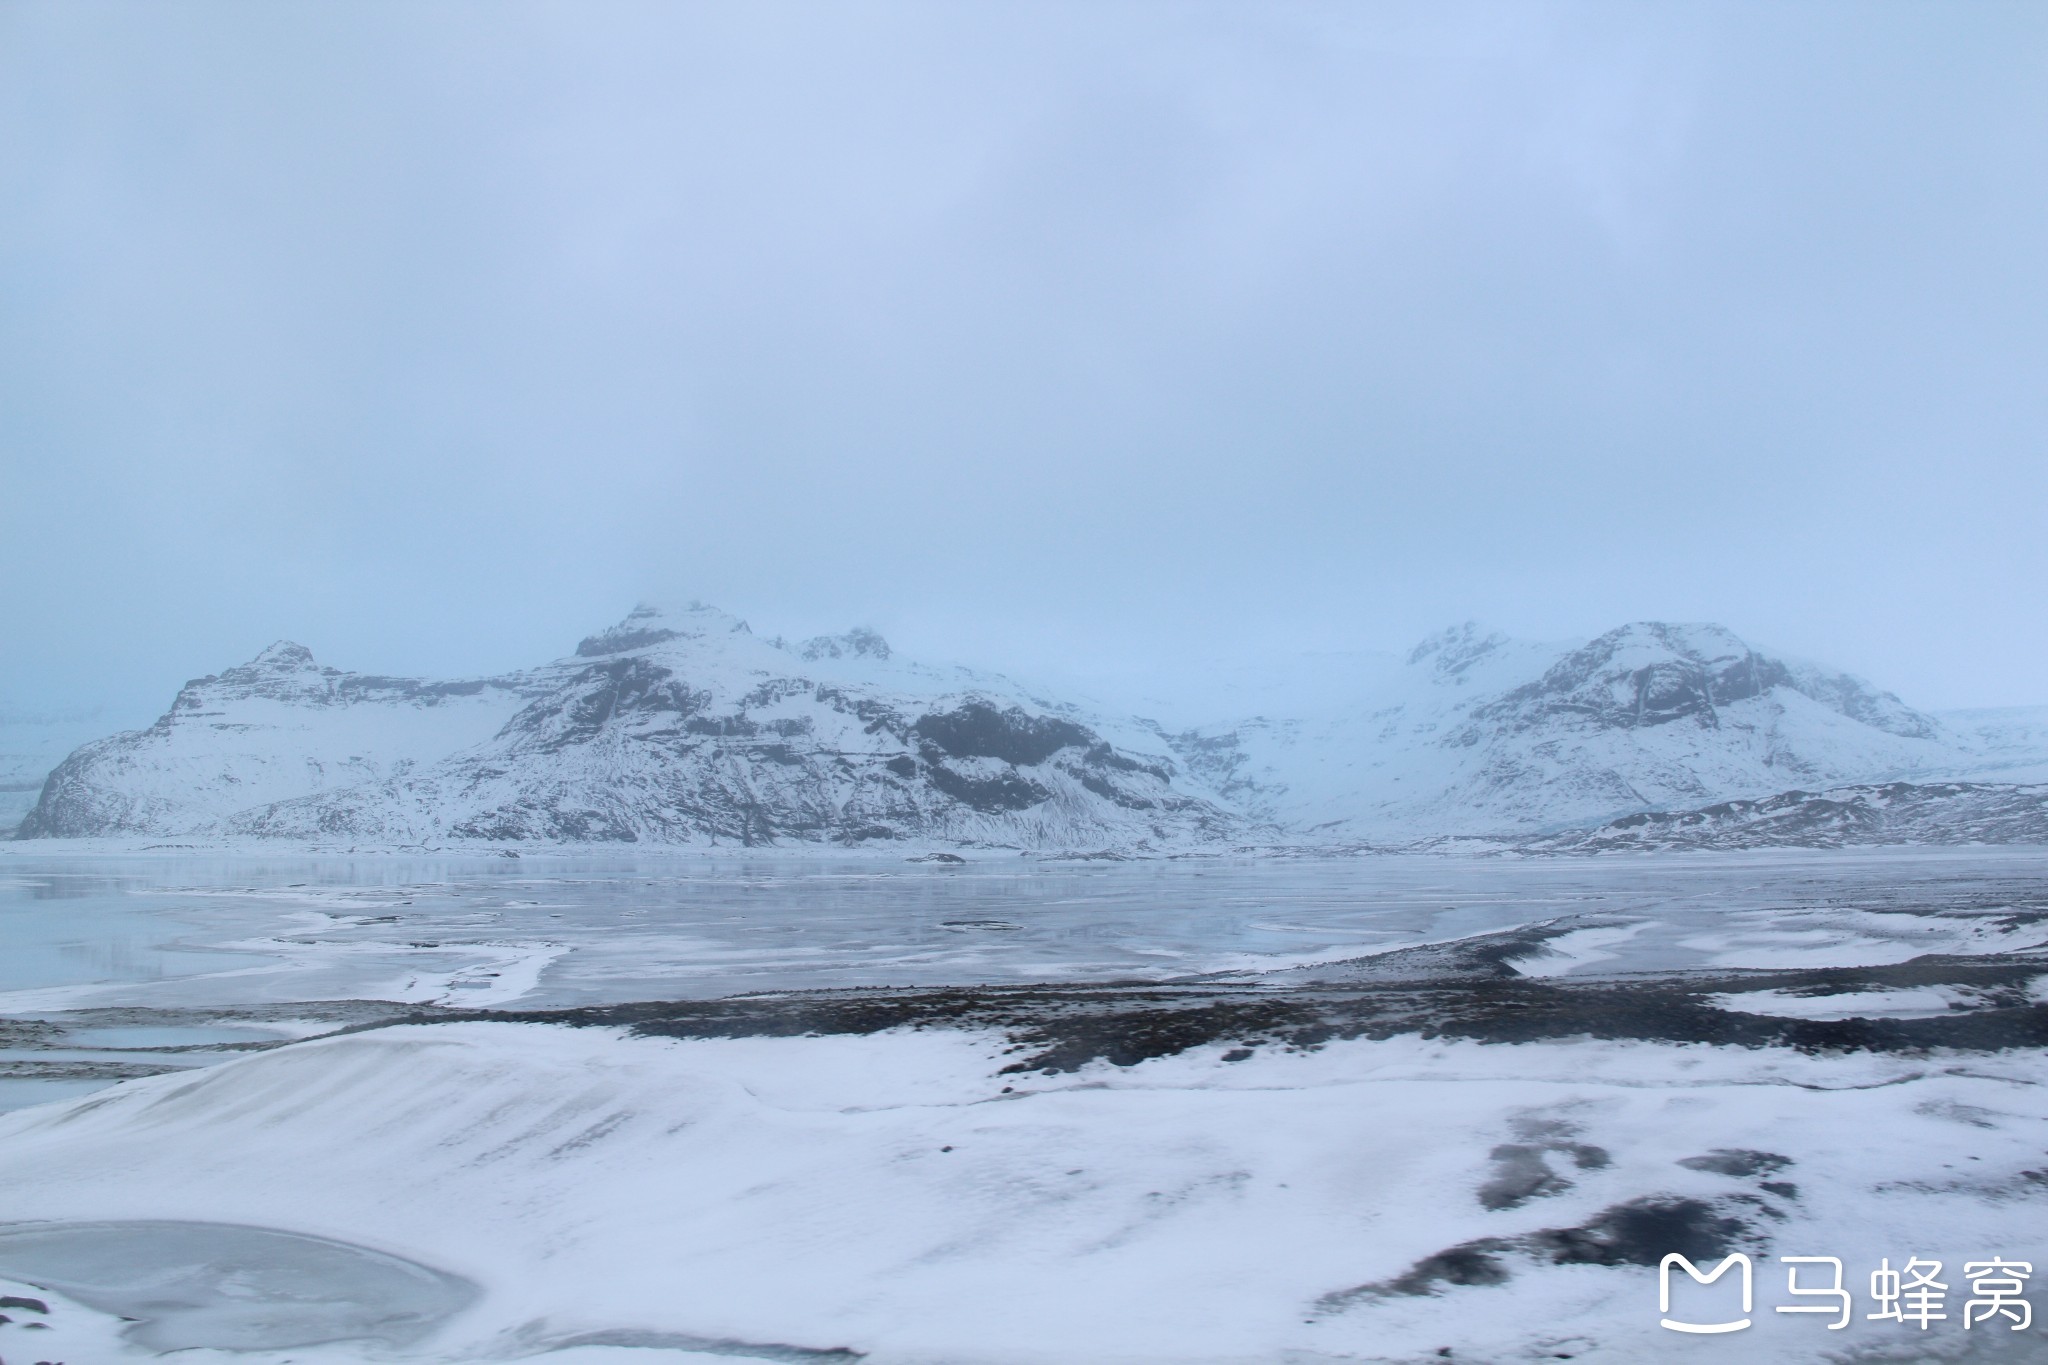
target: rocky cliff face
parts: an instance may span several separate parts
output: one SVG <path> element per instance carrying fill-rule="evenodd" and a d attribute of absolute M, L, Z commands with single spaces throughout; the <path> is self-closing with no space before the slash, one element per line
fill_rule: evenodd
<path fill-rule="evenodd" d="M 641 608 L 615 628 L 582 641 L 573 657 L 508 679 L 439 684 L 361 677 L 319 668 L 301 648 L 281 645 L 243 668 L 190 685 L 155 728 L 86 746 L 52 776 L 25 835 L 209 832 L 304 839 L 757 845 L 918 841 L 1027 847 L 1165 846 L 1227 837 L 1242 822 L 1176 781 L 1179 764 L 1152 735 L 1040 702 L 997 677 L 925 667 L 896 658 L 878 635 L 863 631 L 791 645 L 756 639 L 742 621 L 701 606 L 681 613 Z"/>

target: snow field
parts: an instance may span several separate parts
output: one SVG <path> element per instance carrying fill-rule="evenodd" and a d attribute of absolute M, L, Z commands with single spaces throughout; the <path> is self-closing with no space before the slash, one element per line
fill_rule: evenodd
<path fill-rule="evenodd" d="M 2048 1144 L 2048 1113 L 2037 1055 L 1922 1059 L 1582 1041 L 1508 1046 L 1398 1038 L 1224 1061 L 1224 1048 L 1062 1075 L 1010 1075 L 1000 1035 L 933 1031 L 866 1036 L 672 1041 L 536 1025 L 466 1024 L 392 1028 L 303 1043 L 192 1074 L 157 1077 L 0 1119 L 0 1198 L 13 1220 L 185 1219 L 279 1228 L 361 1244 L 475 1280 L 484 1298 L 403 1360 L 516 1360 L 596 1332 L 664 1333 L 691 1341 L 864 1351 L 878 1365 L 1411 1360 L 1452 1345 L 1458 1358 L 1679 1359 L 1803 1361 L 1824 1347 L 1886 1345 L 1888 1323 L 1829 1334 L 1814 1319 L 1773 1317 L 1784 1271 L 1758 1261 L 1758 1324 L 1738 1341 L 1679 1340 L 1657 1326 L 1654 1271 L 1639 1265 L 1549 1265 L 1517 1250 L 1500 1253 L 1509 1281 L 1414 1295 L 1352 1294 L 1459 1244 L 1581 1226 L 1617 1205 L 1648 1197 L 1700 1200 L 1749 1224 L 1751 1249 L 1844 1257 L 1853 1287 L 1881 1255 L 2042 1260 L 2036 1176 Z M 1722 1150 L 1784 1158 L 1743 1176 L 1677 1164 Z M 1954 1321 L 1920 1345 L 1943 1352 L 1971 1343 Z M 584 1344 L 556 1360 L 629 1354 Z"/>

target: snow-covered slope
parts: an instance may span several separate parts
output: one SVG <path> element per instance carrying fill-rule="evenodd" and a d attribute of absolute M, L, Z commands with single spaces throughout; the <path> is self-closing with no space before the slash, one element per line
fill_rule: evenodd
<path fill-rule="evenodd" d="M 1467 624 L 1424 641 L 1393 676 L 1364 680 L 1354 705 L 1320 717 L 1255 719 L 1179 732 L 1171 741 L 1192 768 L 1259 818 L 1329 837 L 1396 838 L 1442 833 L 1554 828 L 1590 823 L 1631 811 L 1684 807 L 1790 789 L 1968 770 L 1985 742 L 1956 732 L 1854 677 L 1758 652 L 1720 626 L 1635 623 L 1581 644 L 1558 646 L 1514 641 Z"/>
<path fill-rule="evenodd" d="M 1966 750 L 1969 758 L 1957 774 L 1983 780 L 2022 783 L 2048 783 L 2048 706 L 1956 710 L 1940 713 L 1939 720 Z"/>
<path fill-rule="evenodd" d="M 1004 1033 L 933 1028 L 854 1036 L 658 1039 L 531 1024 L 481 1022 L 382 1029 L 313 1041 L 0 1118 L 0 1191 L 15 1235 L 0 1264 L 49 1325 L 17 1360 L 285 1362 L 786 1362 L 803 1365 L 1271 1365 L 1275 1362 L 1595 1362 L 2036 1361 L 2042 1338 L 1958 1321 L 1970 1284 L 1951 1272 L 1947 1320 L 1928 1333 L 1871 1319 L 1864 1288 L 1881 1257 L 2040 1259 L 2040 1136 L 2048 1111 L 2034 1049 L 1941 1060 L 1879 1052 L 1589 1040 L 1492 1044 L 1411 1036 L 1225 1050 L 1223 1044 L 1067 1073 L 1016 1075 Z M 1756 1258 L 1754 1327 L 1731 1336 L 1679 1339 L 1659 1326 L 1657 1261 L 1674 1250 L 1705 1266 L 1736 1250 Z M 1795 1313 L 1780 1255 L 1842 1256 L 1857 1305 L 1845 1331 Z M 1710 1322 L 1730 1316 L 1679 1290 L 1677 1317 Z"/>
<path fill-rule="evenodd" d="M 755 637 L 743 622 L 707 606 L 672 612 L 642 607 L 613 629 L 583 641 L 573 657 L 507 678 L 451 684 L 360 678 L 317 668 L 302 648 L 281 645 L 244 668 L 191 685 L 157 727 L 87 746 L 55 773 L 24 835 L 200 832 L 411 843 L 442 840 L 765 844 L 913 840 L 1034 847 L 1170 844 L 1227 835 L 1237 822 L 1197 792 L 1176 785 L 1177 763 L 1158 736 L 1033 697 L 1000 677 L 906 662 L 870 631 L 791 644 Z"/>

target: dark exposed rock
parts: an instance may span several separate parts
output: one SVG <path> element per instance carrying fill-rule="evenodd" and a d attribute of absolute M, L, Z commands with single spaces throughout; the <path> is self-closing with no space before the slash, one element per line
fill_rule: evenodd
<path fill-rule="evenodd" d="M 662 613 L 654 608 L 644 605 L 635 608 L 618 626 L 582 640 L 575 651 L 578 657 L 593 658 L 628 652 L 682 638 L 685 633 L 664 623 Z M 746 631 L 745 622 L 730 622 L 729 629 Z M 691 611 L 702 611 L 700 604 L 691 603 Z"/>
<path fill-rule="evenodd" d="M 1325 1295 L 1314 1305 L 1320 1314 L 1339 1312 L 1360 1303 L 1391 1297 L 1433 1295 L 1448 1287 L 1498 1285 L 1511 1279 L 1510 1256 L 1558 1265 L 1657 1266 L 1665 1255 L 1675 1252 L 1697 1263 L 1710 1263 L 1737 1249 L 1757 1250 L 1766 1244 L 1749 1221 L 1720 1204 L 1671 1196 L 1650 1196 L 1609 1207 L 1579 1226 L 1541 1230 L 1520 1236 L 1476 1239 L 1427 1256 L 1393 1279 Z"/>
<path fill-rule="evenodd" d="M 1677 1163 L 1686 1168 L 1737 1177 L 1774 1173 L 1793 1163 L 1791 1159 L 1779 1154 L 1747 1149 L 1717 1149 L 1702 1155 L 1683 1159 Z"/>
<path fill-rule="evenodd" d="M 987 757 L 1018 765 L 1036 765 L 1067 746 L 1090 746 L 1097 743 L 1097 736 L 1078 724 L 1052 717 L 1033 717 L 1014 706 L 1001 709 L 977 697 L 950 711 L 927 713 L 917 720 L 911 732 L 945 755 L 958 758 Z"/>
<path fill-rule="evenodd" d="M 886 660 L 892 657 L 892 650 L 883 637 L 870 629 L 857 628 L 838 636 L 819 636 L 806 641 L 797 649 L 802 658 L 812 661 L 826 658 L 863 657 Z"/>
<path fill-rule="evenodd" d="M 1609 979 L 1499 977 L 1482 964 L 1457 972 L 1419 951 L 1367 957 L 1344 983 L 1302 981 L 1277 972 L 1257 982 L 1188 981 L 930 989 L 866 988 L 532 1012 L 478 1012 L 461 1016 L 629 1028 L 655 1036 L 727 1037 L 870 1033 L 897 1027 L 949 1026 L 1002 1029 L 1021 1047 L 1011 1072 L 1072 1071 L 1099 1061 L 1124 1066 L 1208 1045 L 1313 1048 L 1343 1038 L 1384 1038 L 1407 1034 L 1506 1044 L 1583 1037 L 1833 1052 L 2000 1051 L 2048 1046 L 2048 1004 L 2032 1003 L 2027 991 L 2048 978 L 2048 956 L 2032 953 L 1920 958 L 1891 966 L 1764 971 L 1681 972 Z M 1827 1021 L 1730 1011 L 1712 1003 L 1722 993 L 1841 991 L 1930 985 L 1956 985 L 1993 1004 L 1934 1017 Z M 1527 1125 L 1519 1143 L 1569 1160 L 1582 1171 L 1602 1167 L 1608 1154 L 1573 1139 L 1567 1125 Z M 1754 1160 L 1763 1174 L 1769 1153 L 1709 1154 L 1710 1159 Z"/>
<path fill-rule="evenodd" d="M 992 777 L 978 778 L 960 774 L 942 764 L 930 764 L 924 775 L 934 788 L 978 811 L 991 812 L 1024 810 L 1050 799 L 1051 791 L 1016 772 L 1005 772 Z"/>
<path fill-rule="evenodd" d="M 640 658 L 624 657 L 593 665 L 568 683 L 570 697 L 564 702 L 558 693 L 538 699 L 506 724 L 504 736 L 530 738 L 545 752 L 587 743 L 618 718 L 673 717 L 686 721 L 708 704 L 708 696 L 691 692 L 669 669 Z"/>

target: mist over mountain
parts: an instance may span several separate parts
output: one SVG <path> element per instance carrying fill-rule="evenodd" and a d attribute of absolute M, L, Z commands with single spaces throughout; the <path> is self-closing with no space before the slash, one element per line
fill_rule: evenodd
<path fill-rule="evenodd" d="M 1191 768 L 1254 818 L 1336 839 L 1563 828 L 1640 810 L 1690 806 L 1735 796 L 1763 796 L 1799 786 L 1971 772 L 2043 757 L 2023 723 L 2012 722 L 2003 749 L 1968 727 L 1950 725 L 1851 675 L 1758 651 L 1720 626 L 1643 622 L 1620 627 L 1588 642 L 1555 646 L 1516 641 L 1468 623 L 1421 642 L 1404 662 L 1345 708 L 1321 715 L 1256 717 L 1177 732 L 1172 743 Z"/>
<path fill-rule="evenodd" d="M 109 718 L 98 707 L 66 711 L 0 710 L 0 831 L 12 831 L 35 806 L 49 772 L 76 747 L 109 732 Z"/>
<path fill-rule="evenodd" d="M 909 660 L 871 629 L 792 642 L 756 636 L 745 622 L 705 605 L 676 610 L 644 606 L 558 660 L 499 677 L 436 681 L 355 674 L 319 664 L 303 646 L 281 641 L 248 663 L 187 684 L 154 726 L 86 743 L 52 771 L 19 829 L 20 838 L 215 836 L 374 844 L 790 846 L 1171 850 L 1406 843 L 1449 835 L 1520 837 L 1599 828 L 1621 818 L 1861 784 L 1893 784 L 1891 803 L 1917 812 L 1895 828 L 1930 839 L 1953 808 L 1955 829 L 1993 829 L 1999 838 L 2046 837 L 2025 798 L 2006 803 L 2020 815 L 1986 823 L 1978 783 L 2048 779 L 2048 709 L 1931 715 L 1852 675 L 1757 649 L 1719 626 L 1636 622 L 1583 642 L 1533 644 L 1466 624 L 1429 637 L 1400 659 L 1338 654 L 1307 670 L 1285 659 L 1229 679 L 1190 679 L 1191 694 L 1266 704 L 1257 714 L 1193 726 L 1061 697 L 1001 675 Z M 1656 826 L 1664 843 L 1735 838 L 1718 817 Z M 1620 836 L 1574 846 L 1622 847 Z"/>

